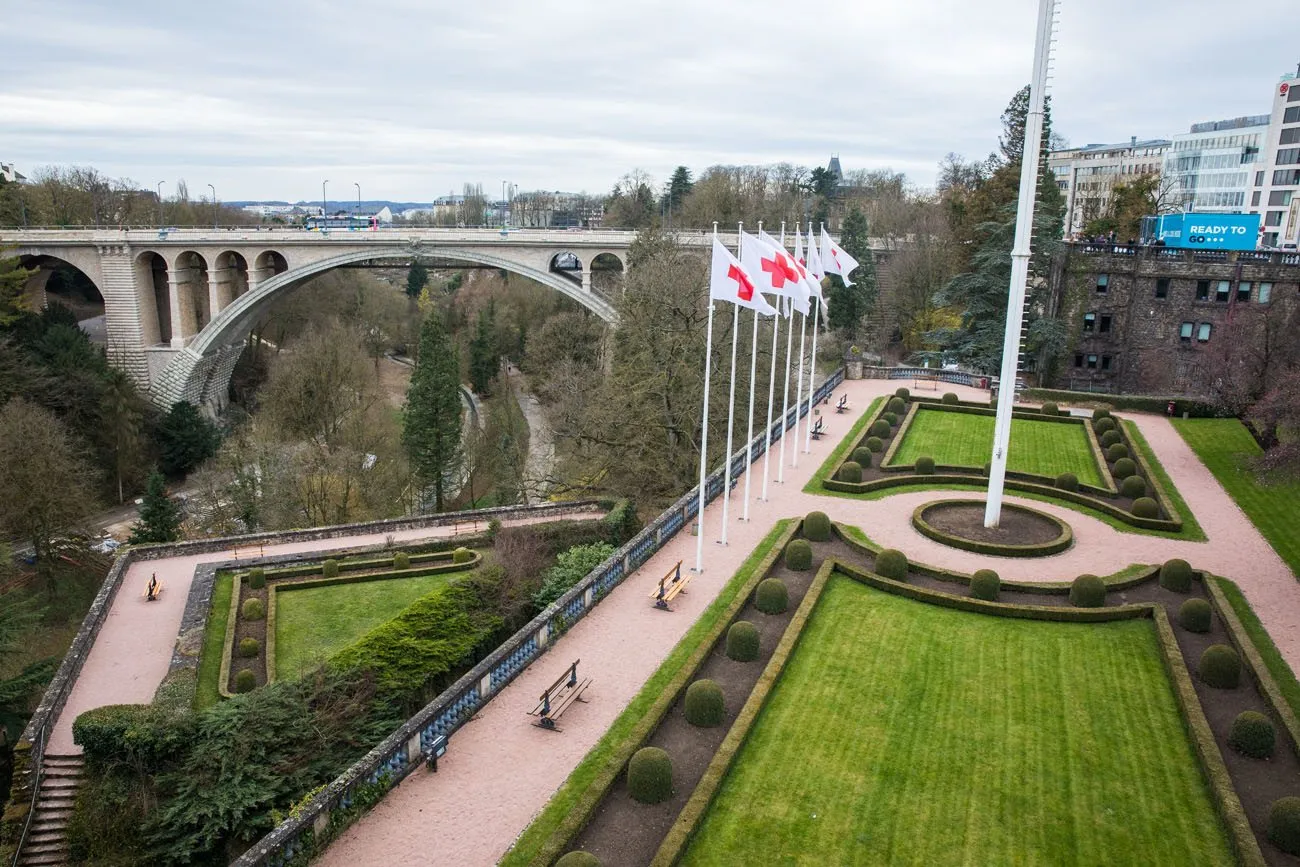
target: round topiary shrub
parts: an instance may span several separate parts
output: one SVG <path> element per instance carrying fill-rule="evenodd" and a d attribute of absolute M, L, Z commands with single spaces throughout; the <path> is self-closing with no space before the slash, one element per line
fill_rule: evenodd
<path fill-rule="evenodd" d="M 334 559 L 326 559 L 322 565 L 322 575 L 327 578 L 336 577 L 339 573 L 339 562 Z"/>
<path fill-rule="evenodd" d="M 1190 632 L 1202 634 L 1209 632 L 1211 627 L 1212 609 L 1208 601 L 1200 598 L 1192 598 L 1184 601 L 1180 607 L 1176 617 L 1181 627 Z"/>
<path fill-rule="evenodd" d="M 1099 442 L 1104 448 L 1108 448 L 1114 444 L 1122 442 L 1122 438 L 1118 431 L 1111 429 L 1102 434 L 1099 438 Z"/>
<path fill-rule="evenodd" d="M 1237 716 L 1231 728 L 1228 740 L 1229 745 L 1235 750 L 1245 756 L 1261 759 L 1271 758 L 1275 749 L 1275 730 L 1272 720 L 1264 714 L 1254 711 L 1247 710 Z"/>
<path fill-rule="evenodd" d="M 991 474 L 991 469 L 992 465 L 991 462 L 986 462 L 982 469 L 982 475 L 988 478 Z"/>
<path fill-rule="evenodd" d="M 915 466 L 915 472 L 924 475 L 929 475 L 934 473 L 935 469 L 935 462 L 933 458 L 929 456 L 921 456 L 916 459 Z"/>
<path fill-rule="evenodd" d="M 1122 480 L 1120 487 L 1120 494 L 1124 497 L 1132 499 L 1136 499 L 1147 496 L 1147 485 L 1144 479 L 1138 475 L 1130 475 Z"/>
<path fill-rule="evenodd" d="M 472 550 L 464 547 L 457 547 L 452 554 L 452 562 L 455 564 L 461 564 L 471 562 L 474 558 L 474 554 Z"/>
<path fill-rule="evenodd" d="M 868 430 L 869 436 L 877 437 L 883 439 L 889 437 L 891 433 L 891 427 L 884 419 L 878 419 L 870 425 Z"/>
<path fill-rule="evenodd" d="M 892 427 L 898 425 L 898 416 L 892 412 L 886 412 L 882 414 L 881 418 L 885 421 Z"/>
<path fill-rule="evenodd" d="M 1240 658 L 1234 649 L 1226 645 L 1218 644 L 1209 646 L 1203 653 L 1198 664 L 1198 676 L 1209 686 L 1221 689 L 1233 689 L 1238 686 L 1240 679 Z"/>
<path fill-rule="evenodd" d="M 1073 580 L 1069 593 L 1069 599 L 1072 605 L 1083 608 L 1104 607 L 1106 590 L 1104 584 L 1098 576 L 1090 574 L 1083 574 Z"/>
<path fill-rule="evenodd" d="M 1161 587 L 1175 592 L 1184 593 L 1189 592 L 1192 586 L 1193 572 L 1188 562 L 1182 559 L 1177 558 L 1166 561 L 1161 567 L 1159 573 L 1159 582 Z"/>
<path fill-rule="evenodd" d="M 408 553 L 404 552 L 399 552 L 394 554 L 393 559 L 393 568 L 396 570 L 405 570 L 410 568 L 410 557 Z"/>
<path fill-rule="evenodd" d="M 794 539 L 789 542 L 785 549 L 785 564 L 788 569 L 795 571 L 806 571 L 810 569 L 812 564 L 813 554 L 810 543 L 803 539 Z"/>
<path fill-rule="evenodd" d="M 744 662 L 756 659 L 759 653 L 759 637 L 758 632 L 754 624 L 748 621 L 736 621 L 728 630 L 725 643 L 725 653 L 732 660 Z"/>
<path fill-rule="evenodd" d="M 1116 443 L 1109 446 L 1106 450 L 1107 459 L 1111 462 L 1115 462 L 1121 459 L 1129 458 L 1130 454 L 1126 445 L 1122 443 Z"/>
<path fill-rule="evenodd" d="M 1093 422 L 1093 427 L 1099 437 L 1116 429 L 1116 423 L 1111 417 L 1102 417 Z"/>
<path fill-rule="evenodd" d="M 885 410 L 898 416 L 906 412 L 906 398 L 896 396 L 889 399 L 886 404 Z"/>
<path fill-rule="evenodd" d="M 260 643 L 256 638 L 246 637 L 240 641 L 238 649 L 239 656 L 246 658 L 252 658 L 257 656 L 260 651 Z"/>
<path fill-rule="evenodd" d="M 235 682 L 235 693 L 244 693 L 251 692 L 256 686 L 256 678 L 254 672 L 250 669 L 242 669 L 236 673 Z"/>
<path fill-rule="evenodd" d="M 655 747 L 643 747 L 634 754 L 628 764 L 627 777 L 628 790 L 633 799 L 643 804 L 657 804 L 666 800 L 672 795 L 672 764 L 669 755 L 662 749 Z"/>
<path fill-rule="evenodd" d="M 556 861 L 554 867 L 601 867 L 601 862 L 596 856 L 588 852 L 580 850 L 575 850 L 564 855 Z"/>
<path fill-rule="evenodd" d="M 254 568 L 248 572 L 246 578 L 248 586 L 252 589 L 260 589 L 264 588 L 266 583 L 265 570 L 261 568 Z"/>
<path fill-rule="evenodd" d="M 1135 475 L 1137 471 L 1136 464 L 1131 458 L 1125 457 L 1114 462 L 1112 473 L 1115 478 L 1122 480 Z"/>
<path fill-rule="evenodd" d="M 955 393 L 949 392 L 943 395 L 941 399 L 942 404 L 949 405 L 956 405 L 959 401 L 958 397 Z"/>
<path fill-rule="evenodd" d="M 851 483 L 860 483 L 862 480 L 862 465 L 855 461 L 849 461 L 842 464 L 837 474 L 839 481 Z"/>
<path fill-rule="evenodd" d="M 875 436 L 869 436 L 865 441 L 865 446 L 868 451 L 874 453 L 881 453 L 884 449 L 884 444 L 882 438 Z"/>
<path fill-rule="evenodd" d="M 241 614 L 244 619 L 249 620 L 261 620 L 264 616 L 264 607 L 262 601 L 256 598 L 251 598 L 246 600 L 242 603 Z"/>
<path fill-rule="evenodd" d="M 1094 421 L 1097 421 L 1104 418 L 1111 418 L 1111 413 L 1109 409 L 1103 408 L 1098 408 L 1093 411 L 1092 417 Z"/>
<path fill-rule="evenodd" d="M 1267 839 L 1283 851 L 1293 855 L 1300 855 L 1300 797 L 1288 796 L 1275 801 L 1270 807 L 1266 828 Z"/>
<path fill-rule="evenodd" d="M 908 561 L 904 553 L 895 549 L 884 549 L 876 555 L 874 571 L 884 577 L 899 581 L 906 581 L 908 572 Z"/>
<path fill-rule="evenodd" d="M 1050 402 L 1043 404 L 1040 409 L 1041 414 L 1049 416 L 1055 416 L 1059 414 L 1059 410 L 1057 404 Z"/>
<path fill-rule="evenodd" d="M 872 462 L 872 452 L 865 444 L 854 449 L 851 455 L 851 461 L 858 464 L 861 467 L 866 466 L 870 466 Z"/>
<path fill-rule="evenodd" d="M 1066 472 L 1058 475 L 1055 481 L 1055 487 L 1062 490 L 1073 491 L 1077 491 L 1079 483 L 1076 475 L 1072 473 Z"/>
<path fill-rule="evenodd" d="M 905 387 L 901 387 L 895 390 L 895 396 L 903 401 L 907 401 L 910 397 L 910 390 Z"/>
<path fill-rule="evenodd" d="M 715 681 L 708 679 L 701 679 L 692 683 L 686 691 L 683 708 L 685 718 L 693 725 L 700 727 L 714 727 L 722 723 L 725 713 L 723 692 Z"/>
<path fill-rule="evenodd" d="M 997 572 L 990 569 L 981 569 L 972 574 L 970 585 L 970 595 L 974 598 L 989 601 L 997 601 L 1000 589 L 1000 578 Z"/>
<path fill-rule="evenodd" d="M 831 537 L 831 522 L 828 516 L 823 511 L 814 511 L 807 514 L 803 522 L 802 531 L 804 538 L 816 542 L 828 541 Z"/>
<path fill-rule="evenodd" d="M 1140 497 L 1133 502 L 1131 511 L 1136 517 L 1150 519 L 1158 518 L 1159 514 L 1159 507 L 1155 500 L 1148 497 Z"/>
<path fill-rule="evenodd" d="M 784 582 L 778 578 L 769 578 L 761 581 L 756 590 L 755 599 L 755 607 L 764 614 L 773 615 L 783 613 L 788 607 L 788 591 Z"/>

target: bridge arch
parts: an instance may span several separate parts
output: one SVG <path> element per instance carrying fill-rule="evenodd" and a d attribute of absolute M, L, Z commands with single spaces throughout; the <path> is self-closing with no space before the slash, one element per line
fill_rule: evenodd
<path fill-rule="evenodd" d="M 144 345 L 170 344 L 172 337 L 172 317 L 169 278 L 171 268 L 166 258 L 158 252 L 150 250 L 142 252 L 134 258 L 132 264 L 135 284 L 139 289 L 138 295 L 140 307 L 141 334 Z"/>

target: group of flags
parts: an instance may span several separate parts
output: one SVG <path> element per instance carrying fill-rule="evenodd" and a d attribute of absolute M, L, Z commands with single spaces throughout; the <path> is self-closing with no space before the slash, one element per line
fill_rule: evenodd
<path fill-rule="evenodd" d="M 847 287 L 853 285 L 849 276 L 859 263 L 833 240 L 823 224 L 819 246 L 809 222 L 806 250 L 800 228 L 796 225 L 793 254 L 785 248 L 784 224 L 779 241 L 760 229 L 756 236 L 739 229 L 735 256 L 718 239 L 715 225 L 711 259 L 700 474 L 696 571 L 702 571 L 704 493 L 707 465 L 709 389 L 714 301 L 730 302 L 733 306 L 733 317 L 727 457 L 724 474 L 721 544 L 726 544 L 730 501 L 735 392 L 735 367 L 739 308 L 755 310 L 750 382 L 747 446 L 753 442 L 754 388 L 759 316 L 773 317 L 772 357 L 766 429 L 771 430 L 775 393 L 777 348 L 781 318 L 792 320 L 797 311 L 800 315 L 800 339 L 795 407 L 803 404 L 803 364 L 808 315 L 813 320 L 813 341 L 808 383 L 808 417 L 804 451 L 810 450 L 815 364 L 819 314 L 827 310 L 821 283 L 827 274 L 839 275 Z M 793 321 L 788 330 L 781 419 L 788 418 L 793 328 Z M 767 498 L 771 449 L 765 450 L 762 500 Z M 751 473 L 746 472 L 743 521 L 748 519 Z M 782 435 L 777 482 L 783 481 L 786 435 Z M 792 466 L 797 465 L 799 415 L 797 411 Z"/>

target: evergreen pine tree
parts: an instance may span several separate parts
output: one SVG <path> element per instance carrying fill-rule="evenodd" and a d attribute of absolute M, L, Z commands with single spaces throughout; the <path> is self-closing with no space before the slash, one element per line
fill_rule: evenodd
<path fill-rule="evenodd" d="M 23 267 L 18 257 L 6 257 L 0 249 L 0 326 L 10 325 L 31 309 L 24 295 L 28 278 L 34 272 Z"/>
<path fill-rule="evenodd" d="M 436 311 L 428 315 L 421 329 L 418 360 L 409 387 L 404 416 L 403 443 L 407 450 L 415 476 L 427 488 L 433 489 L 436 511 L 443 511 L 448 491 L 460 467 L 461 404 L 459 390 L 459 353 L 448 337 L 441 318 Z"/>
<path fill-rule="evenodd" d="M 875 302 L 876 290 L 876 271 L 870 245 L 868 223 L 862 211 L 855 206 L 849 212 L 844 221 L 840 244 L 843 249 L 858 261 L 859 265 L 850 276 L 853 286 L 846 286 L 838 275 L 830 275 L 830 285 L 826 293 L 829 309 L 827 318 L 830 328 L 842 331 L 845 337 L 851 340 L 856 337 L 863 320 Z"/>
<path fill-rule="evenodd" d="M 149 475 L 140 511 L 140 520 L 131 526 L 130 544 L 140 544 L 174 542 L 180 539 L 181 509 L 166 493 L 164 476 L 159 472 L 155 471 Z"/>
<path fill-rule="evenodd" d="M 406 287 L 406 294 L 412 298 L 419 298 L 422 291 L 428 282 L 429 278 L 427 268 L 416 258 L 412 262 L 408 272 Z"/>
<path fill-rule="evenodd" d="M 160 467 L 163 473 L 170 476 L 184 474 L 216 453 L 221 440 L 220 432 L 213 423 L 204 417 L 194 405 L 184 401 L 177 401 L 160 421 L 156 434 L 161 453 Z"/>
<path fill-rule="evenodd" d="M 485 396 L 490 394 L 492 383 L 499 370 L 499 355 L 496 344 L 496 333 L 493 310 L 480 310 L 477 322 L 475 334 L 470 343 L 470 363 L 469 372 L 472 388 L 477 394 Z"/>

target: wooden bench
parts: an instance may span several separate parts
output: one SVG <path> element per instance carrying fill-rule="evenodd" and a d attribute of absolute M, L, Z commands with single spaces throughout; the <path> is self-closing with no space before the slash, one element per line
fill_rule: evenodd
<path fill-rule="evenodd" d="M 157 601 L 165 587 L 162 581 L 156 581 L 151 595 L 149 585 L 147 584 L 142 594 L 143 598 L 147 601 Z"/>
<path fill-rule="evenodd" d="M 681 570 L 682 561 L 680 559 L 676 565 L 665 574 L 659 581 L 656 589 L 649 594 L 649 598 L 655 600 L 655 608 L 659 610 L 670 611 L 669 603 L 678 595 L 684 592 L 692 577 L 689 573 L 683 577 Z"/>
<path fill-rule="evenodd" d="M 842 413 L 849 409 L 847 401 L 847 395 L 842 395 L 837 403 L 835 407 L 837 414 Z"/>
<path fill-rule="evenodd" d="M 928 390 L 939 391 L 940 382 L 937 376 L 927 376 L 914 378 L 913 383 L 913 389 L 918 390 L 923 388 Z"/>
<path fill-rule="evenodd" d="M 536 707 L 529 714 L 540 718 L 533 725 L 549 731 L 559 732 L 556 722 L 575 701 L 585 702 L 581 695 L 592 682 L 592 678 L 578 679 L 577 668 L 580 660 L 575 660 L 568 669 L 566 673 L 562 675 L 542 694 Z"/>
<path fill-rule="evenodd" d="M 826 432 L 824 426 L 824 418 L 819 418 L 811 430 L 811 437 L 815 440 L 819 440 Z"/>

